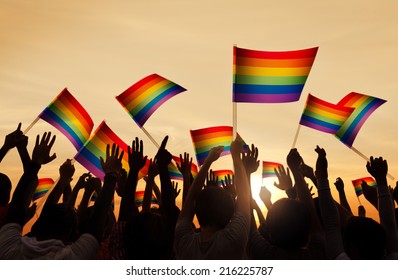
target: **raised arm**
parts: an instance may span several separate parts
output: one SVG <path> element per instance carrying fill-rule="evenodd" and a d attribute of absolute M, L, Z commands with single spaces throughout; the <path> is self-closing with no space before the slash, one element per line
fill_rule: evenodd
<path fill-rule="evenodd" d="M 184 155 L 180 154 L 180 160 L 181 164 L 177 163 L 177 167 L 183 176 L 183 195 L 182 202 L 184 203 L 190 187 L 193 181 L 193 178 L 191 173 L 192 165 L 192 157 L 190 157 L 189 153 L 184 152 Z"/>
<path fill-rule="evenodd" d="M 196 198 L 200 192 L 202 188 L 207 177 L 208 172 L 212 163 L 218 159 L 220 155 L 224 148 L 223 146 L 218 146 L 212 148 L 200 169 L 191 186 L 189 189 L 187 196 L 183 204 L 178 220 L 185 220 L 192 221 L 195 213 L 194 210 L 194 205 Z"/>
<path fill-rule="evenodd" d="M 398 253 L 398 234 L 395 216 L 393 203 L 390 192 L 388 187 L 387 182 L 386 176 L 388 171 L 388 166 L 387 161 L 382 158 L 383 157 L 375 158 L 371 157 L 369 163 L 368 161 L 366 167 L 368 171 L 375 179 L 377 184 L 378 200 L 378 205 L 380 221 L 381 225 L 385 228 L 386 232 L 386 245 L 387 253 Z"/>
<path fill-rule="evenodd" d="M 150 162 L 148 170 L 148 175 L 146 180 L 146 184 L 144 194 L 142 206 L 142 212 L 146 212 L 150 211 L 152 197 L 153 189 L 155 182 L 155 177 L 159 174 L 158 169 L 157 162 L 151 159 Z"/>
<path fill-rule="evenodd" d="M 344 184 L 343 180 L 339 177 L 338 177 L 335 182 L 334 184 L 339 194 L 339 197 L 340 205 L 345 209 L 352 214 L 352 211 L 347 199 L 346 196 L 344 188 Z"/>
<path fill-rule="evenodd" d="M 295 188 L 293 187 L 293 183 L 290 175 L 290 171 L 288 167 L 286 169 L 282 166 L 278 166 L 277 170 L 276 167 L 274 170 L 279 183 L 274 182 L 274 186 L 283 191 L 285 191 L 286 194 L 289 198 L 296 199 L 297 195 Z"/>
<path fill-rule="evenodd" d="M 87 182 L 87 181 L 91 176 L 89 172 L 87 173 L 83 173 L 79 178 L 79 179 L 75 185 L 70 196 L 69 197 L 67 202 L 70 207 L 75 208 L 75 205 L 78 194 L 81 189 L 84 189 L 85 185 Z"/>
<path fill-rule="evenodd" d="M 33 194 L 37 184 L 37 175 L 42 165 L 50 162 L 56 158 L 55 154 L 50 155 L 52 147 L 56 138 L 55 136 L 51 137 L 51 133 L 45 132 L 40 140 L 39 134 L 36 138 L 36 143 L 32 155 L 32 159 L 27 169 L 22 176 L 15 190 L 6 216 L 5 223 L 17 223 L 23 226 L 26 220 L 26 212 L 32 199 Z"/>
<path fill-rule="evenodd" d="M 328 178 L 328 163 L 326 158 L 326 154 L 325 150 L 318 147 L 314 150 L 318 153 L 318 158 L 316 164 L 316 169 L 315 174 L 317 179 L 317 183 L 319 202 L 320 209 L 324 226 L 326 241 L 326 248 L 327 258 L 334 259 L 344 252 L 343 241 L 341 231 L 339 218 L 339 214 L 330 190 Z"/>

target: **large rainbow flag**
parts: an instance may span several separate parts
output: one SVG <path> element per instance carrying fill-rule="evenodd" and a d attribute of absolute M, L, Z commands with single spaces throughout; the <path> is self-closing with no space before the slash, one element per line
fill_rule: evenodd
<path fill-rule="evenodd" d="M 126 110 L 138 125 L 140 127 L 142 127 L 151 115 L 165 102 L 172 97 L 186 90 L 186 89 L 175 83 L 157 74 L 152 74 L 142 79 L 133 85 L 116 97 L 119 102 Z"/>
<path fill-rule="evenodd" d="M 263 160 L 262 167 L 262 178 L 276 177 L 276 174 L 274 169 L 278 169 L 279 166 L 284 166 L 281 164 L 276 162 L 264 161 Z"/>
<path fill-rule="evenodd" d="M 92 120 L 88 113 L 66 88 L 40 113 L 39 117 L 55 127 L 69 139 L 77 150 L 79 150 L 89 138 L 94 125 Z"/>
<path fill-rule="evenodd" d="M 142 206 L 145 191 L 136 191 L 135 196 L 135 200 L 137 207 Z M 158 204 L 158 202 L 156 198 L 153 194 L 152 192 L 151 204 Z"/>
<path fill-rule="evenodd" d="M 233 102 L 239 102 L 262 103 L 272 103 L 293 102 L 299 100 L 302 91 L 309 74 L 318 50 L 318 47 L 300 50 L 275 52 L 271 51 L 264 51 L 245 49 L 234 46 L 233 53 L 234 57 L 233 68 Z"/>
<path fill-rule="evenodd" d="M 354 108 L 352 113 L 342 125 L 340 129 L 336 132 L 335 136 L 342 142 L 348 146 L 351 147 L 360 129 L 369 116 L 381 105 L 386 102 L 386 100 L 354 92 L 351 92 L 341 100 L 338 104 L 342 106 Z"/>
<path fill-rule="evenodd" d="M 230 154 L 230 145 L 233 140 L 233 126 L 216 126 L 214 127 L 210 127 L 194 130 L 190 130 L 190 132 L 196 155 L 197 161 L 199 166 L 201 166 L 212 148 L 218 146 L 224 146 L 224 149 L 220 156 L 224 156 Z"/>
<path fill-rule="evenodd" d="M 47 192 L 51 189 L 54 184 L 54 180 L 50 178 L 39 178 L 38 180 L 38 184 L 34 193 L 33 196 L 32 200 L 34 201 L 45 196 Z"/>
<path fill-rule="evenodd" d="M 104 121 L 98 126 L 98 127 L 91 137 L 79 151 L 74 158 L 89 171 L 95 176 L 103 180 L 104 174 L 101 166 L 100 159 L 101 156 L 105 161 L 106 155 L 106 148 L 107 144 L 112 145 L 114 143 L 120 147 L 124 151 L 124 155 L 122 161 L 122 167 L 127 171 L 129 170 L 128 159 L 128 145 L 116 135 Z"/>
<path fill-rule="evenodd" d="M 336 105 L 322 100 L 310 94 L 309 94 L 300 120 L 300 124 L 314 129 L 328 133 L 335 134 L 352 113 L 354 109 L 340 105 Z"/>

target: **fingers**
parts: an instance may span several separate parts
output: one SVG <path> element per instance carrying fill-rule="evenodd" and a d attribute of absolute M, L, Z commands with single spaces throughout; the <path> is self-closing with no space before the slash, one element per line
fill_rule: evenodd
<path fill-rule="evenodd" d="M 165 136 L 165 137 L 162 142 L 160 147 L 159 150 L 164 150 L 168 141 L 168 136 Z"/>

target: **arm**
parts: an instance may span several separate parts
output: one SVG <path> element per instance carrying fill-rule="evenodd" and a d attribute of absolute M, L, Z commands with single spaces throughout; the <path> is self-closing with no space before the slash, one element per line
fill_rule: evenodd
<path fill-rule="evenodd" d="M 190 157 L 188 153 L 185 152 L 183 157 L 181 153 L 180 156 L 180 160 L 181 164 L 180 166 L 177 162 L 177 167 L 183 176 L 183 195 L 182 202 L 184 203 L 185 200 L 192 182 L 192 176 L 191 172 L 192 164 L 192 157 Z"/>
<path fill-rule="evenodd" d="M 80 176 L 78 181 L 73 189 L 73 190 L 70 196 L 69 197 L 67 202 L 70 207 L 75 208 L 75 205 L 78 194 L 80 190 L 84 188 L 85 184 L 87 183 L 87 179 L 89 179 L 91 175 L 90 175 L 89 171 L 88 173 L 85 173 Z"/>
<path fill-rule="evenodd" d="M 209 154 L 205 160 L 193 182 L 189 189 L 186 199 L 183 204 L 181 211 L 179 215 L 178 220 L 185 220 L 192 221 L 194 216 L 194 203 L 196 198 L 200 192 L 203 186 L 207 176 L 209 170 L 212 163 L 218 159 L 220 155 L 224 148 L 223 146 L 218 146 L 212 148 L 209 153 Z"/>
<path fill-rule="evenodd" d="M 260 191 L 259 195 L 264 204 L 268 210 L 272 207 L 271 196 L 271 192 L 264 186 L 262 186 L 260 190 Z"/>
<path fill-rule="evenodd" d="M 257 200 L 252 199 L 251 203 L 252 207 L 252 209 L 256 211 L 259 222 L 259 225 L 261 225 L 265 223 L 265 218 L 261 210 L 256 201 Z M 272 207 L 272 204 L 271 205 Z"/>
<path fill-rule="evenodd" d="M 341 233 L 340 223 L 339 218 L 339 214 L 332 196 L 331 193 L 328 180 L 328 174 L 327 167 L 328 165 L 326 157 L 326 152 L 322 149 L 317 146 L 315 151 L 318 153 L 318 157 L 316 165 L 316 173 L 319 203 L 321 213 L 324 225 L 326 240 L 326 249 L 327 255 L 330 259 L 334 259 L 340 254 L 344 252 L 343 241 Z"/>
<path fill-rule="evenodd" d="M 17 223 L 23 226 L 26 220 L 26 212 L 32 199 L 33 194 L 37 184 L 37 175 L 42 165 L 50 162 L 56 158 L 55 154 L 49 155 L 56 138 L 55 136 L 51 137 L 51 133 L 44 133 L 41 139 L 37 135 L 35 146 L 32 155 L 32 160 L 27 169 L 22 176 L 15 190 L 5 219 L 5 223 Z"/>
<path fill-rule="evenodd" d="M 121 169 L 122 165 L 123 151 L 119 154 L 119 147 L 113 144 L 110 152 L 110 145 L 107 145 L 106 152 L 106 159 L 100 158 L 102 168 L 105 174 L 104 180 L 103 187 L 94 205 L 94 212 L 92 217 L 90 220 L 90 227 L 88 228 L 88 232 L 95 236 L 99 242 L 101 242 L 103 234 L 104 225 L 106 220 L 106 216 L 111 206 L 112 201 L 114 196 L 115 188 Z"/>
<path fill-rule="evenodd" d="M 150 160 L 150 164 L 148 170 L 148 175 L 146 180 L 146 184 L 142 206 L 142 212 L 148 212 L 150 209 L 152 197 L 153 187 L 155 183 L 154 180 L 158 173 L 158 171 L 157 162 L 155 161 Z"/>
<path fill-rule="evenodd" d="M 388 188 L 386 176 L 388 171 L 387 161 L 382 158 L 383 157 L 375 158 L 371 157 L 369 163 L 368 161 L 366 167 L 368 171 L 375 179 L 377 184 L 378 200 L 378 204 L 380 221 L 381 225 L 385 228 L 386 232 L 386 245 L 387 253 L 394 253 L 398 252 L 398 234 L 395 216 L 393 203 L 390 192 Z"/>
<path fill-rule="evenodd" d="M 128 147 L 128 157 L 129 165 L 130 169 L 128 175 L 127 182 L 124 193 L 121 200 L 119 216 L 119 221 L 127 221 L 131 219 L 135 214 L 138 214 L 138 208 L 135 201 L 135 195 L 137 184 L 139 171 L 145 166 L 146 160 L 148 158 L 143 156 L 143 142 L 136 137 L 132 142 L 132 147 Z"/>
<path fill-rule="evenodd" d="M 344 183 L 343 181 L 339 176 L 334 183 L 339 194 L 340 205 L 352 214 L 352 211 L 349 204 L 347 199 L 346 196 L 344 188 Z"/>

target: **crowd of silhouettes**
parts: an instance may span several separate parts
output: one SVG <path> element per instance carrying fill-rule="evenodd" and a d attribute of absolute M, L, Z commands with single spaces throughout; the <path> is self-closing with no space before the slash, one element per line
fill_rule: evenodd
<path fill-rule="evenodd" d="M 49 131 L 37 136 L 33 150 L 28 153 L 28 137 L 24 135 L 19 124 L 16 130 L 5 136 L 4 143 L 0 150 L 0 163 L 11 149 L 17 148 L 23 167 L 23 173 L 14 189 L 8 176 L 0 172 L 0 259 L 139 259 L 143 260 L 194 259 L 264 259 L 285 260 L 352 259 L 367 260 L 398 259 L 397 209 L 394 204 L 398 202 L 398 186 L 390 187 L 387 183 L 388 166 L 386 160 L 381 157 L 370 159 L 364 167 L 377 183 L 377 188 L 370 188 L 365 182 L 361 183 L 365 197 L 378 211 L 380 223 L 366 216 L 365 208 L 361 205 L 355 214 L 347 199 L 343 180 L 338 177 L 334 183 L 339 195 L 338 202 L 332 197 L 328 171 L 328 163 L 325 150 L 317 145 L 314 152 L 318 155 L 314 168 L 306 163 L 296 148 L 287 152 L 287 169 L 282 166 L 275 170 L 277 179 L 275 186 L 286 193 L 286 197 L 271 202 L 271 193 L 265 186 L 260 189 L 260 197 L 267 209 L 265 213 L 252 197 L 251 176 L 259 167 L 258 150 L 255 145 L 245 146 L 239 135 L 231 144 L 230 149 L 234 171 L 234 176 L 228 175 L 220 185 L 210 166 L 220 157 L 224 147 L 220 146 L 212 148 L 196 176 L 191 173 L 192 159 L 188 153 L 181 154 L 178 168 L 183 176 L 181 209 L 177 206 L 176 199 L 180 193 L 177 184 L 170 179 L 168 168 L 173 156 L 166 148 L 168 137 L 165 137 L 155 157 L 151 160 L 145 180 L 145 190 L 142 205 L 138 207 L 135 199 L 140 172 L 147 160 L 142 139 L 134 138 L 128 149 L 128 173 L 122 167 L 123 151 L 115 144 L 107 146 L 106 157 L 100 159 L 104 177 L 102 181 L 88 173 L 81 174 L 72 189 L 71 182 L 76 175 L 72 159 L 66 159 L 59 169 L 59 179 L 46 198 L 39 214 L 33 195 L 38 184 L 38 171 L 57 157 L 52 148 L 56 138 Z M 112 205 L 115 193 L 121 198 L 118 217 Z M 23 234 L 25 225 L 38 214 L 29 233 Z M 150 204 L 153 193 L 159 202 L 156 207 Z M 94 193 L 98 195 L 94 203 L 89 203 Z"/>

